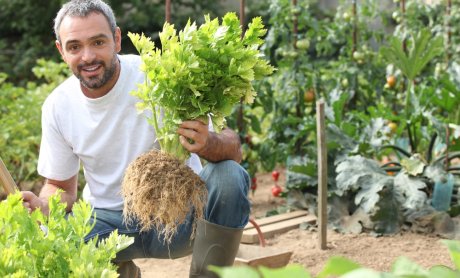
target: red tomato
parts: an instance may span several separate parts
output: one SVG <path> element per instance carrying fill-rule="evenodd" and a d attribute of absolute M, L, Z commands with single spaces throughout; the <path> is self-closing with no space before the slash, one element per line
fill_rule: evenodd
<path fill-rule="evenodd" d="M 275 170 L 275 171 L 272 172 L 272 177 L 274 181 L 278 181 L 279 176 L 279 172 Z"/>
<path fill-rule="evenodd" d="M 282 188 L 278 185 L 274 184 L 276 185 L 272 186 L 271 192 L 272 190 L 272 194 L 274 197 L 278 197 L 281 194 L 282 190 Z"/>
<path fill-rule="evenodd" d="M 251 180 L 251 190 L 254 190 L 252 191 L 256 190 L 257 186 L 257 178 L 255 177 L 254 176 Z"/>

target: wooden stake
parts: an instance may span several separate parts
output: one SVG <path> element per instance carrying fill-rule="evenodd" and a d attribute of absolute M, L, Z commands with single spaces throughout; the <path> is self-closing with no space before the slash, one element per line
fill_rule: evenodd
<path fill-rule="evenodd" d="M 327 153 L 326 142 L 325 127 L 324 104 L 324 100 L 320 99 L 316 104 L 317 118 L 317 138 L 318 160 L 318 220 L 319 242 L 319 248 L 323 250 L 327 249 L 327 221 L 328 223 L 327 214 Z"/>
<path fill-rule="evenodd" d="M 165 18 L 166 22 L 171 23 L 171 0 L 166 0 L 165 7 Z"/>
<path fill-rule="evenodd" d="M 240 24 L 242 29 L 241 38 L 245 37 L 244 36 L 245 30 L 245 0 L 240 0 L 240 15 L 239 20 L 240 18 Z"/>
<path fill-rule="evenodd" d="M 1 158 L 0 159 L 0 181 L 2 184 L 4 189 L 7 194 L 11 194 L 15 193 L 18 189 L 14 181 L 6 167 Z"/>

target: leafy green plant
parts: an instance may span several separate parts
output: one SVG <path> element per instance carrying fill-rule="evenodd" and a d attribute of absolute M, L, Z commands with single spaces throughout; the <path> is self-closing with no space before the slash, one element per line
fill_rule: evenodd
<path fill-rule="evenodd" d="M 177 34 L 174 26 L 166 23 L 163 30 L 160 34 L 161 50 L 155 48 L 155 44 L 147 37 L 130 33 L 129 35 L 141 56 L 147 81 L 134 94 L 142 100 L 137 107 L 141 110 L 147 109 L 153 112 L 150 122 L 157 132 L 160 145 L 163 151 L 173 155 L 181 160 L 185 160 L 190 155 L 179 142 L 179 137 L 176 130 L 181 121 L 199 119 L 207 124 L 209 115 L 217 132 L 221 130 L 224 126 L 226 116 L 230 115 L 234 105 L 242 99 L 244 103 L 252 103 L 256 94 L 251 82 L 272 73 L 274 69 L 267 61 L 261 58 L 258 48 L 263 41 L 261 37 L 266 33 L 260 17 L 253 19 L 243 37 L 239 21 L 235 13 L 228 13 L 223 17 L 221 25 L 218 19 L 211 20 L 208 15 L 204 24 L 198 27 L 195 23 L 188 23 L 186 27 Z"/>
<path fill-rule="evenodd" d="M 415 94 L 414 85 L 415 78 L 419 75 L 428 63 L 435 57 L 439 55 L 443 52 L 443 39 L 439 36 L 432 38 L 432 34 L 429 30 L 423 29 L 420 32 L 412 36 L 408 53 L 405 53 L 403 41 L 396 37 L 390 38 L 389 47 L 382 47 L 381 51 L 383 58 L 398 68 L 408 80 L 406 92 L 405 109 L 405 115 L 409 120 L 412 115 L 413 110 L 412 107 L 414 106 L 413 101 L 415 101 L 411 96 Z"/>
<path fill-rule="evenodd" d="M 0 135 L 0 146 L 2 159 L 6 164 L 16 182 L 21 185 L 26 182 L 33 182 L 39 179 L 36 170 L 37 158 L 41 135 L 41 106 L 48 94 L 61 82 L 69 75 L 69 71 L 65 63 L 57 63 L 41 59 L 37 61 L 37 65 L 32 69 L 36 77 L 41 79 L 40 82 L 30 82 L 25 86 L 16 86 L 12 83 L 8 81 L 8 75 L 0 73 L 0 125 L 2 128 Z"/>
<path fill-rule="evenodd" d="M 115 266 L 110 261 L 115 258 L 117 252 L 132 244 L 133 239 L 115 232 L 105 239 L 98 243 L 96 238 L 85 242 L 85 237 L 95 224 L 90 222 L 92 210 L 89 204 L 81 200 L 74 204 L 72 214 L 66 215 L 65 204 L 61 203 L 59 194 L 52 196 L 49 201 L 50 212 L 48 216 L 44 216 L 38 209 L 29 214 L 23 203 L 20 193 L 11 195 L 4 201 L 0 202 L 0 276 L 5 277 L 118 277 Z"/>
<path fill-rule="evenodd" d="M 360 231 L 364 228 L 379 233 L 388 234 L 398 232 L 403 222 L 407 221 L 406 216 L 428 205 L 428 196 L 426 192 L 427 184 L 419 178 L 414 177 L 403 171 L 394 176 L 388 175 L 375 160 L 365 158 L 361 156 L 350 156 L 341 161 L 336 168 L 337 173 L 336 182 L 337 189 L 333 192 L 338 196 L 351 201 L 350 207 L 354 207 L 351 211 L 352 219 L 345 227 L 358 226 L 351 229 L 355 231 Z M 339 228 L 344 229 L 340 224 L 344 223 L 339 222 Z"/>

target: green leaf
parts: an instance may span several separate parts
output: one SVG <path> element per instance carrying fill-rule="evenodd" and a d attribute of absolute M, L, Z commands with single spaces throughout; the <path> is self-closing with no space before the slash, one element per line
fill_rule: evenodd
<path fill-rule="evenodd" d="M 263 278 L 275 278 L 280 277 L 301 278 L 310 278 L 310 274 L 300 265 L 295 264 L 291 264 L 281 268 L 276 269 L 264 267 L 263 266 L 259 267 L 259 270 L 262 275 Z M 240 276 L 243 277 L 245 276 Z"/>
<path fill-rule="evenodd" d="M 257 133 L 262 133 L 262 130 L 259 118 L 254 115 L 250 115 L 250 122 L 252 130 Z"/>
<path fill-rule="evenodd" d="M 358 191 L 362 188 L 371 188 L 375 185 L 377 187 L 382 188 L 390 177 L 387 176 L 385 171 L 381 169 L 379 165 L 373 160 L 367 159 L 361 156 L 352 156 L 346 158 L 337 165 L 336 169 L 337 175 L 336 179 L 337 185 L 337 192 L 340 197 L 346 191 Z M 360 201 L 363 198 L 359 198 Z M 365 197 L 369 198 L 370 196 Z"/>
<path fill-rule="evenodd" d="M 210 271 L 211 271 L 219 275 L 220 278 L 238 278 L 242 277 L 253 278 L 260 278 L 260 276 L 257 271 L 253 268 L 246 266 L 224 267 L 218 267 L 212 265 L 208 267 Z"/>
<path fill-rule="evenodd" d="M 424 170 L 426 165 L 422 158 L 419 154 L 414 154 L 409 158 L 407 159 L 405 158 L 401 160 L 401 164 L 403 168 L 409 175 L 416 176 L 423 173 Z"/>
<path fill-rule="evenodd" d="M 460 269 L 460 241 L 454 240 L 441 240 L 442 243 L 448 247 L 452 262 L 455 266 L 457 270 Z"/>
<path fill-rule="evenodd" d="M 316 164 L 312 163 L 307 163 L 307 165 L 293 165 L 289 167 L 289 170 L 293 172 L 310 176 L 315 176 L 317 171 L 317 167 Z"/>
<path fill-rule="evenodd" d="M 375 270 L 370 269 L 366 268 L 360 268 L 358 269 L 357 269 L 340 276 L 342 278 L 394 278 L 398 277 L 398 276 L 390 274 L 391 273 L 382 273 Z"/>
<path fill-rule="evenodd" d="M 317 278 L 324 278 L 334 276 L 334 277 L 346 274 L 347 273 L 360 268 L 360 265 L 346 258 L 341 257 L 337 256 L 332 256 L 326 263 L 323 269 L 317 276 Z"/>
<path fill-rule="evenodd" d="M 426 189 L 426 184 L 418 178 L 411 177 L 403 172 L 397 175 L 394 179 L 394 189 L 396 193 L 395 197 L 396 197 L 401 204 L 403 208 L 410 210 L 416 210 L 424 206 L 427 199 L 427 194 L 421 190 Z"/>
<path fill-rule="evenodd" d="M 455 278 L 460 277 L 460 271 L 451 269 L 446 266 L 440 265 L 438 266 L 434 266 L 429 269 L 429 277 L 433 277 L 434 278 L 438 277 L 449 278 Z"/>
<path fill-rule="evenodd" d="M 420 278 L 425 277 L 429 274 L 429 272 L 407 258 L 405 257 L 400 257 L 393 263 L 392 268 L 392 273 L 398 276 L 407 277 L 411 277 L 415 278 L 420 277 Z"/>
<path fill-rule="evenodd" d="M 414 80 L 431 60 L 435 57 L 443 53 L 444 49 L 442 37 L 438 36 L 433 38 L 430 30 L 426 29 L 422 29 L 419 33 L 411 36 L 411 43 L 407 55 L 404 51 L 403 46 L 403 41 L 396 37 L 391 38 L 389 47 L 382 47 L 380 51 L 384 58 L 390 63 L 394 65 L 410 80 Z"/>

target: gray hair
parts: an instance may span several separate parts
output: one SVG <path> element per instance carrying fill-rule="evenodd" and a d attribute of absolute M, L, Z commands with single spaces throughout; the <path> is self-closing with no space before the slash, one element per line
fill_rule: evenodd
<path fill-rule="evenodd" d="M 115 31 L 117 27 L 115 17 L 113 11 L 110 6 L 101 0 L 71 0 L 63 5 L 57 14 L 54 20 L 54 31 L 57 39 L 60 43 L 59 27 L 60 28 L 62 21 L 66 16 L 77 17 L 85 17 L 92 13 L 99 13 L 103 14 L 106 18 L 113 34 L 115 37 Z"/>

